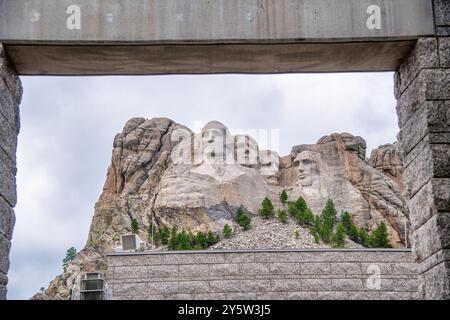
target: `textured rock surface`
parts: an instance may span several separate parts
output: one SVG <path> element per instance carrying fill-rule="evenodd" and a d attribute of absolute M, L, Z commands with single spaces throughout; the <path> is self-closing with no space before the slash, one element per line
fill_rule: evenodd
<path fill-rule="evenodd" d="M 15 221 L 15 217 L 13 209 L 17 202 L 16 183 L 16 159 L 17 137 L 19 130 L 19 105 L 21 100 L 22 90 L 21 83 L 14 69 L 8 59 L 0 42 L 0 300 L 6 299 L 6 286 L 8 282 L 7 274 L 9 267 L 9 253 L 11 245 L 11 241 Z"/>
<path fill-rule="evenodd" d="M 69 266 L 64 274 L 53 281 L 48 291 L 50 298 L 66 298 L 83 265 L 102 265 L 104 256 L 120 245 L 120 235 L 130 232 L 131 219 L 138 219 L 141 239 L 147 239 L 147 228 L 152 221 L 161 226 L 174 226 L 195 232 L 213 230 L 220 233 L 225 224 L 233 225 L 237 208 L 243 206 L 251 215 L 257 215 L 263 199 L 267 196 L 271 198 L 276 208 L 280 207 L 279 194 L 284 188 L 292 201 L 302 195 L 315 214 L 320 214 L 328 198 L 334 199 L 338 213 L 345 209 L 352 213 L 356 224 L 369 230 L 374 229 L 382 220 L 387 224 L 392 244 L 396 247 L 403 247 L 407 212 L 403 191 L 401 162 L 395 145 L 387 145 L 375 150 L 371 160 L 366 159 L 366 145 L 364 139 L 345 133 L 326 136 L 313 145 L 300 145 L 293 148 L 291 154 L 282 158 L 275 152 L 268 150 L 260 150 L 255 140 L 248 136 L 232 136 L 224 125 L 216 121 L 209 122 L 199 134 L 166 118 L 133 118 L 126 123 L 122 132 L 115 137 L 111 162 L 102 194 L 96 206 L 86 246 L 89 253 L 79 254 L 75 262 Z M 263 221 L 254 216 L 252 230 L 236 234 L 233 239 L 224 240 L 214 248 L 316 248 L 324 245 L 317 245 L 307 231 L 297 227 L 291 222 L 284 226 L 276 221 Z M 294 239 L 293 234 L 299 228 L 301 239 Z M 353 243 L 349 243 L 348 247 L 358 247 Z"/>
<path fill-rule="evenodd" d="M 291 165 L 281 169 L 281 182 L 283 187 L 287 189 L 291 199 L 296 199 L 301 194 L 315 213 L 320 213 L 328 198 L 333 199 L 339 212 L 346 210 L 352 214 L 356 224 L 369 230 L 373 230 L 383 220 L 388 227 L 391 243 L 399 248 L 405 240 L 405 233 L 409 239 L 409 230 L 408 211 L 402 178 L 401 161 L 393 145 L 380 147 L 373 152 L 371 160 L 366 160 L 365 155 L 366 146 L 364 139 L 346 133 L 342 134 L 334 134 L 321 138 L 316 145 L 300 145 L 293 148 L 291 154 Z"/>
<path fill-rule="evenodd" d="M 329 248 L 329 246 L 321 243 L 317 244 L 310 232 L 306 229 L 301 227 L 288 217 L 286 224 L 281 223 L 276 219 L 272 219 L 266 220 L 259 217 L 252 218 L 251 229 L 242 232 L 242 229 L 235 225 L 233 236 L 228 239 L 223 239 L 217 244 L 211 247 L 212 250 L 217 249 L 274 249 Z M 361 248 L 361 246 L 347 239 L 346 248 Z M 298 231 L 299 237 L 295 238 L 295 231 Z"/>

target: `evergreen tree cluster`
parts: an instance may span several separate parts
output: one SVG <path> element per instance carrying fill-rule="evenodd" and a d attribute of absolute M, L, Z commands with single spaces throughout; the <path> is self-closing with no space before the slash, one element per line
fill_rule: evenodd
<path fill-rule="evenodd" d="M 157 246 L 161 244 L 163 245 L 167 245 L 170 237 L 170 232 L 169 227 L 165 226 L 161 228 L 154 224 L 152 222 L 148 228 L 148 240 L 151 241 L 153 237 L 153 244 Z"/>
<path fill-rule="evenodd" d="M 168 250 L 199 250 L 206 249 L 220 241 L 220 236 L 210 231 L 208 233 L 198 232 L 195 236 L 192 232 L 183 230 L 179 233 L 174 225 L 170 232 L 170 236 L 168 240 Z"/>
<path fill-rule="evenodd" d="M 362 245 L 362 246 L 374 248 L 387 248 L 391 247 L 388 236 L 387 228 L 384 222 L 381 222 L 379 226 L 369 235 L 367 231 L 363 228 L 358 229 L 353 222 L 351 215 L 346 211 L 342 213 L 341 219 L 341 223 L 343 224 L 345 232 L 349 238 L 353 241 Z"/>
<path fill-rule="evenodd" d="M 308 207 L 306 202 L 303 197 L 299 197 L 295 202 L 289 203 L 288 207 L 288 211 L 290 215 L 290 216 L 294 218 L 298 224 L 306 227 L 310 227 L 313 223 L 314 219 L 314 216 L 312 212 Z"/>
<path fill-rule="evenodd" d="M 315 217 L 311 231 L 317 243 L 321 240 L 327 244 L 331 244 L 333 241 L 333 245 L 337 247 L 341 244 L 340 238 L 346 234 L 341 235 L 342 226 L 339 226 L 339 235 L 333 234 L 335 226 L 337 222 L 337 212 L 334 205 L 333 200 L 329 199 L 326 204 L 326 205 L 321 214 Z"/>

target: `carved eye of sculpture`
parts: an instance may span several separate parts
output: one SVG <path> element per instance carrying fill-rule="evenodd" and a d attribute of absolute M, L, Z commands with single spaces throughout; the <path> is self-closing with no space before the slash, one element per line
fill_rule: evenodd
<path fill-rule="evenodd" d="M 313 163 L 313 161 L 309 159 L 303 159 L 302 162 L 303 165 L 309 165 Z"/>

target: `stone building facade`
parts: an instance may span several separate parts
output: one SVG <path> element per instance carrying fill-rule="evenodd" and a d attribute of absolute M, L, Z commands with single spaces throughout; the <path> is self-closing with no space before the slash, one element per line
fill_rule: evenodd
<path fill-rule="evenodd" d="M 450 299 L 450 2 L 446 0 L 434 0 L 436 37 L 421 38 L 408 58 L 401 65 L 395 75 L 395 95 L 398 100 L 397 107 L 400 131 L 398 136 L 405 168 L 405 181 L 411 197 L 409 202 L 410 218 L 414 233 L 414 244 L 421 268 L 420 273 L 424 285 L 425 299 Z"/>
<path fill-rule="evenodd" d="M 16 164 L 16 157 L 17 139 L 19 131 L 19 106 L 21 99 L 22 91 L 21 82 L 14 69 L 14 67 L 9 61 L 5 53 L 2 45 L 0 43 L 0 299 L 6 299 L 6 286 L 8 282 L 7 274 L 9 267 L 9 253 L 11 245 L 11 241 L 15 221 L 15 217 L 13 209 L 16 204 L 17 200 L 15 176 L 17 171 Z"/>

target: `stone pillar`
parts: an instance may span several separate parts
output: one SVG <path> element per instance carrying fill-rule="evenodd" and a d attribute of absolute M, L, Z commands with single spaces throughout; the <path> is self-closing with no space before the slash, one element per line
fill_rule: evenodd
<path fill-rule="evenodd" d="M 404 160 L 406 184 L 410 193 L 409 207 L 414 236 L 414 244 L 420 264 L 420 271 L 425 299 L 450 299 L 450 2 L 446 0 L 434 0 L 435 14 L 436 37 L 424 38 L 420 39 L 410 56 L 403 61 L 395 76 L 395 90 L 400 130 L 398 137 Z"/>
<path fill-rule="evenodd" d="M 9 268 L 9 253 L 11 245 L 11 240 L 15 219 L 14 213 L 13 209 L 17 202 L 16 187 L 16 156 L 17 138 L 19 130 L 19 106 L 21 99 L 22 91 L 21 82 L 12 65 L 8 59 L 0 42 L 0 300 L 6 299 L 7 272 Z"/>

